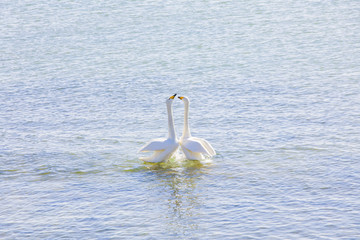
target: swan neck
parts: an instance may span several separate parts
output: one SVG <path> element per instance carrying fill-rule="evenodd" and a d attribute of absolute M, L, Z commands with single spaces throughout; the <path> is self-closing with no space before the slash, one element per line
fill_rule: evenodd
<path fill-rule="evenodd" d="M 189 125 L 189 103 L 185 102 L 184 107 L 185 107 L 184 114 L 184 122 L 183 137 L 191 137 Z"/>
<path fill-rule="evenodd" d="M 176 135 L 174 125 L 173 115 L 172 108 L 172 104 L 167 104 L 168 121 L 168 125 L 169 133 L 168 137 L 172 139 L 176 139 Z"/>

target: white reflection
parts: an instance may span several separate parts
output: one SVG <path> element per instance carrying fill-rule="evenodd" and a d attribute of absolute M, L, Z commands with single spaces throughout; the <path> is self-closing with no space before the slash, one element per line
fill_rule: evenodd
<path fill-rule="evenodd" d="M 164 216 L 166 223 L 166 231 L 170 232 L 170 235 L 179 236 L 186 236 L 190 234 L 194 234 L 194 230 L 198 229 L 197 219 L 199 219 L 201 214 L 199 211 L 201 204 L 202 198 L 201 194 L 202 192 L 198 185 L 202 177 L 209 169 L 209 163 L 204 163 L 197 161 L 185 161 L 177 162 L 175 159 L 167 163 L 148 166 L 156 175 L 156 183 L 151 190 L 155 190 L 159 191 L 159 198 L 162 198 L 157 202 L 167 204 L 166 213 Z"/>

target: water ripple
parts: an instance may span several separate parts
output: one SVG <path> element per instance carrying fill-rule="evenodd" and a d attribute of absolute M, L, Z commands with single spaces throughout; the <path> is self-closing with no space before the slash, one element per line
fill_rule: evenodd
<path fill-rule="evenodd" d="M 2 0 L 1 9 L 0 56 L 0 239 L 110 238 L 121 239 L 357 239 L 359 235 L 360 143 L 359 70 L 360 48 L 359 9 L 357 1 L 214 1 L 68 1 L 59 2 Z M 137 150 L 149 139 L 167 136 L 167 124 L 165 99 L 176 92 L 191 98 L 190 121 L 193 134 L 210 141 L 218 153 L 211 161 L 186 161 L 181 154 L 162 164 L 147 164 L 139 160 Z M 183 121 L 183 104 L 176 100 L 173 105 L 176 131 L 180 137 Z"/>

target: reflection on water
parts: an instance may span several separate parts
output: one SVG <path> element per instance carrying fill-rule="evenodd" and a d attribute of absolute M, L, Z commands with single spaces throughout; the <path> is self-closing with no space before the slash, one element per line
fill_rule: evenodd
<path fill-rule="evenodd" d="M 1 1 L 0 64 L 0 239 L 239 239 L 300 239 L 359 239 L 360 157 L 360 107 L 359 60 L 360 56 L 359 1 L 264 1 L 110 1 L 89 1 L 85 4 L 77 4 L 73 1 L 6 1 Z M 167 133 L 165 98 L 176 92 L 191 97 L 190 123 L 193 133 L 210 141 L 219 153 L 214 159 L 214 163 L 172 160 L 162 164 L 146 164 L 139 160 L 137 150 L 144 144 L 142 140 L 155 138 Z M 183 127 L 184 105 L 177 99 L 173 107 L 175 127 L 179 136 Z"/>
<path fill-rule="evenodd" d="M 186 160 L 170 159 L 170 161 L 156 164 L 145 164 L 150 171 L 155 175 L 156 182 L 148 191 L 159 191 L 159 196 L 164 199 L 167 207 L 167 211 L 164 217 L 167 225 L 167 231 L 171 233 L 174 236 L 189 236 L 195 232 L 199 227 L 196 220 L 200 218 L 199 208 L 201 205 L 201 191 L 198 187 L 198 184 L 204 174 L 207 174 L 211 166 L 211 162 L 205 162 Z"/>

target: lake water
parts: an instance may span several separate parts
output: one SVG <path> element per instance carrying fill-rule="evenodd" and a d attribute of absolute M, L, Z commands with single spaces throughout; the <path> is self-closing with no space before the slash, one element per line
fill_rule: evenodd
<path fill-rule="evenodd" d="M 3 0 L 0 6 L 0 239 L 325 239 L 360 239 L 360 5 L 358 0 L 332 1 L 276 1 L 227 1 L 203 0 L 157 1 L 153 0 L 97 1 L 17 1 Z M 152 165 L 139 160 L 138 149 L 150 139 L 167 136 L 166 99 L 175 93 L 190 97 L 190 126 L 194 136 L 207 139 L 217 151 L 215 158 L 202 162 L 188 161 L 179 153 L 167 163 Z M 183 120 L 183 103 L 177 99 L 173 105 L 177 136 L 181 135 Z"/>

